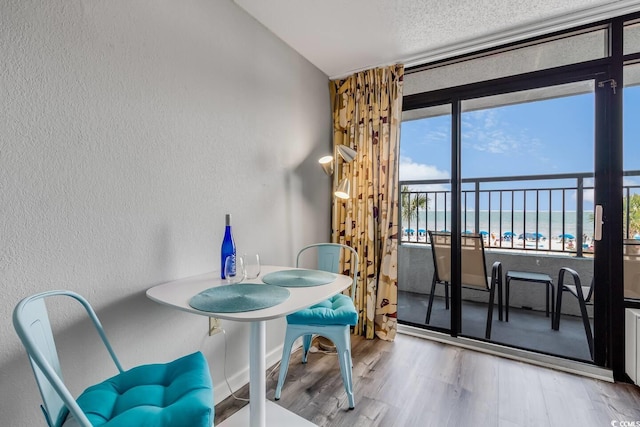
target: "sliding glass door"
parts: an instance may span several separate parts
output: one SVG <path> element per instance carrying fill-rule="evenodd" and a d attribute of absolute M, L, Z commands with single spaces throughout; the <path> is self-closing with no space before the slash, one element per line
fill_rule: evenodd
<path fill-rule="evenodd" d="M 402 240 L 404 255 L 399 257 L 399 263 L 403 264 L 399 270 L 402 275 L 402 290 L 399 294 L 399 311 L 402 321 L 419 326 L 426 325 L 432 329 L 451 332 L 451 285 L 438 279 L 451 277 L 451 266 L 447 263 L 434 263 L 431 236 L 433 232 L 449 232 L 452 226 L 451 147 L 452 113 L 450 104 L 441 104 L 404 113 L 401 130 L 402 140 L 412 142 L 401 145 L 401 204 Z"/>
<path fill-rule="evenodd" d="M 634 14 L 469 54 L 406 68 L 404 78 L 400 173 L 404 232 L 399 249 L 399 322 L 450 334 L 582 361 L 610 368 L 616 378 L 624 377 L 624 308 L 640 308 L 640 227 L 634 202 L 640 194 L 640 170 L 635 142 L 640 68 L 640 14 Z M 437 255 L 431 237 L 435 232 L 451 256 L 442 258 Z M 478 241 L 484 258 L 484 270 L 474 271 Z M 485 286 L 482 275 L 491 277 Z M 559 316 L 554 315 L 559 302 Z"/>
<path fill-rule="evenodd" d="M 606 297 L 594 298 L 609 293 L 611 252 L 598 249 L 607 246 L 608 235 L 600 227 L 616 202 L 610 158 L 611 142 L 606 133 L 607 105 L 612 93 L 603 73 L 592 73 L 590 77 L 558 76 L 550 84 L 549 79 L 530 80 L 486 88 L 487 95 L 453 99 L 449 102 L 405 112 L 401 132 L 401 206 L 403 254 L 400 271 L 408 272 L 400 281 L 399 320 L 405 323 L 541 353 L 603 364 L 606 352 Z M 618 226 L 611 221 L 609 231 Z"/>
<path fill-rule="evenodd" d="M 560 300 L 556 294 L 564 286 L 583 285 L 587 297 L 594 275 L 595 241 L 595 159 L 596 81 L 591 79 L 470 99 L 461 101 L 461 228 L 463 236 L 477 233 L 482 239 L 485 258 L 485 276 L 492 276 L 491 267 L 498 262 L 503 274 L 494 281 L 494 286 L 502 286 L 503 293 L 494 292 L 493 325 L 490 337 L 487 333 L 488 300 L 491 281 L 484 289 L 464 285 L 464 274 L 470 265 L 462 260 L 463 280 L 461 284 L 461 334 L 529 350 L 581 360 L 592 360 L 594 315 L 592 301 L 585 301 L 585 315 L 573 292 L 562 292 Z M 500 322 L 499 299 L 502 295 L 504 310 Z"/>

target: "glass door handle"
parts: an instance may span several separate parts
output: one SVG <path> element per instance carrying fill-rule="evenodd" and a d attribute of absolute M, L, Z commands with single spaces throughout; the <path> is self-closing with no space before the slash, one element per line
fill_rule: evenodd
<path fill-rule="evenodd" d="M 594 240 L 599 241 L 602 239 L 602 225 L 604 224 L 603 219 L 603 209 L 602 205 L 596 205 L 595 208 L 595 221 Z"/>

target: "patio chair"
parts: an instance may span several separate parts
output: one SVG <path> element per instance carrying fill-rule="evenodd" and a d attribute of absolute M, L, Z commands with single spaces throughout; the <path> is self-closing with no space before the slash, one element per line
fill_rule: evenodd
<path fill-rule="evenodd" d="M 19 302 L 13 313 L 14 327 L 27 352 L 43 402 L 41 406 L 48 427 L 89 427 L 106 424 L 111 427 L 149 426 L 160 427 L 179 427 L 183 426 L 212 427 L 214 419 L 214 400 L 209 368 L 202 353 L 196 352 L 165 364 L 154 364 L 138 366 L 125 371 L 118 360 L 92 307 L 82 296 L 70 291 L 59 290 L 45 292 L 28 297 Z M 118 374 L 86 389 L 78 398 L 74 399 L 64 382 L 45 300 L 52 306 L 53 297 L 69 297 L 82 305 L 117 368 Z"/>
<path fill-rule="evenodd" d="M 554 330 L 559 330 L 562 299 L 562 295 L 567 292 L 577 298 L 586 335 L 591 357 L 593 358 L 593 337 L 589 318 L 586 306 L 588 304 L 592 304 L 594 282 L 592 278 L 590 286 L 582 286 L 579 274 L 573 269 L 566 267 L 562 267 L 559 272 L 556 308 L 553 327 Z M 572 278 L 574 284 L 565 284 L 565 275 L 567 272 Z"/>
<path fill-rule="evenodd" d="M 351 326 L 357 325 L 358 315 L 353 300 L 355 296 L 359 258 L 357 252 L 352 248 L 346 245 L 330 243 L 321 243 L 308 246 L 298 252 L 296 266 L 299 266 L 301 257 L 307 250 L 317 250 L 317 269 L 340 274 L 340 259 L 350 255 L 351 267 L 349 272 L 353 279 L 349 296 L 342 294 L 338 294 L 320 303 L 287 316 L 287 326 L 279 375 L 274 398 L 279 401 L 287 373 L 292 347 L 296 339 L 302 336 L 303 346 L 302 363 L 306 363 L 313 335 L 323 336 L 331 340 L 336 347 L 340 369 L 349 404 L 350 410 L 355 408 L 352 380 L 351 336 Z"/>
<path fill-rule="evenodd" d="M 461 286 L 464 288 L 489 292 L 489 299 L 485 335 L 485 339 L 490 339 L 493 314 L 493 310 L 496 288 L 498 295 L 498 307 L 499 319 L 502 320 L 502 264 L 498 261 L 493 263 L 491 276 L 487 275 L 486 263 L 482 236 L 478 234 L 463 234 L 461 238 L 461 253 L 462 275 Z M 436 284 L 443 284 L 445 291 L 445 308 L 449 310 L 449 287 L 451 283 L 451 233 L 445 232 L 428 231 L 432 250 L 434 270 L 425 323 L 430 323 Z"/>

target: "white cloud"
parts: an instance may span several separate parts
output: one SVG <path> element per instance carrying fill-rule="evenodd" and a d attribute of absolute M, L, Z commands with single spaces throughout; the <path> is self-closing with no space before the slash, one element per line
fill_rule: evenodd
<path fill-rule="evenodd" d="M 416 163 L 410 157 L 401 156 L 400 159 L 399 173 L 401 181 L 414 180 L 444 179 L 449 178 L 449 172 L 440 170 L 435 166 L 426 164 Z"/>
<path fill-rule="evenodd" d="M 425 142 L 428 143 L 439 142 L 443 141 L 449 143 L 450 143 L 450 132 L 446 130 L 431 130 L 429 131 L 428 131 L 425 138 Z"/>
<path fill-rule="evenodd" d="M 532 156 L 538 160 L 545 162 L 549 160 L 543 153 L 543 145 L 540 140 L 530 135 L 529 130 L 525 128 L 515 133 L 511 131 L 511 127 L 509 123 L 503 120 L 498 112 L 491 110 L 482 110 L 465 113 L 462 124 L 463 128 L 462 138 L 463 144 L 467 144 L 476 151 L 486 152 L 494 154 L 507 154 L 510 156 Z"/>
<path fill-rule="evenodd" d="M 594 191 L 593 189 L 587 189 L 583 191 L 583 197 L 585 202 L 589 202 L 593 203 L 595 202 Z"/>

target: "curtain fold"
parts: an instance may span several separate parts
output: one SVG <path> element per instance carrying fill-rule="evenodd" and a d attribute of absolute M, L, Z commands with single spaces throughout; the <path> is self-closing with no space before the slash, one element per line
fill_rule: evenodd
<path fill-rule="evenodd" d="M 360 256 L 359 277 L 355 301 L 360 315 L 354 333 L 370 338 L 378 337 L 387 340 L 393 340 L 397 330 L 397 255 L 398 233 L 398 199 L 399 131 L 402 107 L 402 89 L 404 66 L 399 64 L 392 66 L 363 71 L 343 79 L 331 81 L 330 86 L 333 121 L 333 146 L 345 145 L 357 151 L 357 158 L 351 163 L 342 162 L 336 169 L 339 182 L 346 178 L 351 182 L 351 197 L 347 200 L 333 198 L 332 241 L 352 246 Z"/>

